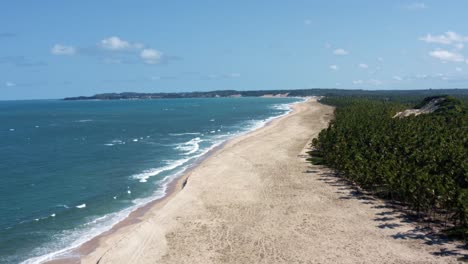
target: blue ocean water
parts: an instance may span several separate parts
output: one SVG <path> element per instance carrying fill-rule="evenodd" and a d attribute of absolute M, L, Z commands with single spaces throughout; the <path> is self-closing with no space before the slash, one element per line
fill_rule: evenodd
<path fill-rule="evenodd" d="M 0 263 L 35 263 L 51 258 L 72 248 L 109 229 L 114 224 L 126 217 L 132 210 L 164 195 L 168 183 L 215 146 L 232 137 L 260 126 L 273 117 L 285 114 L 289 109 L 287 105 L 300 100 L 292 98 L 215 98 L 211 99 L 181 99 L 102 101 L 72 101 L 50 100 L 28 101 L 0 101 Z"/>

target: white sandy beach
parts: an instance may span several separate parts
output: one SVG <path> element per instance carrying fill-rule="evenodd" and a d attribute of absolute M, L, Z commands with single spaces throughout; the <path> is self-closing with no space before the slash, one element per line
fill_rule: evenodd
<path fill-rule="evenodd" d="M 366 199 L 353 195 L 353 190 L 333 176 L 327 169 L 311 165 L 305 160 L 308 143 L 322 129 L 326 127 L 333 113 L 332 107 L 322 105 L 312 99 L 305 103 L 296 104 L 292 113 L 276 120 L 267 126 L 253 132 L 230 141 L 185 176 L 187 182 L 182 190 L 182 180 L 168 199 L 154 205 L 142 217 L 140 222 L 128 224 L 94 241 L 96 248 L 82 256 L 81 263 L 305 263 L 456 263 L 457 254 L 466 252 L 452 252 L 456 245 L 449 244 L 420 232 L 414 223 L 410 223 L 399 213 L 387 208 L 380 200 Z M 441 256 L 441 252 L 451 252 L 452 256 Z"/>

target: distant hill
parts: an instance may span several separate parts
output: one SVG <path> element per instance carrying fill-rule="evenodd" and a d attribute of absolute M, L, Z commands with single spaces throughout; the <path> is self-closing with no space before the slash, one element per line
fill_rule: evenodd
<path fill-rule="evenodd" d="M 468 98 L 468 89 L 437 89 L 415 90 L 383 90 L 379 91 L 361 90 L 329 89 L 301 89 L 297 90 L 268 90 L 248 91 L 222 90 L 202 92 L 159 93 L 136 93 L 132 92 L 114 93 L 108 93 L 98 94 L 91 96 L 81 96 L 64 98 L 64 100 L 118 100 L 141 99 L 183 98 L 205 98 L 228 97 L 254 97 L 267 96 L 272 97 L 276 96 L 281 97 L 287 96 L 292 97 L 321 96 L 346 96 L 371 97 L 387 98 L 389 100 L 394 100 L 395 98 L 413 100 L 419 100 L 424 97 L 442 95 L 451 95 L 459 97 Z"/>

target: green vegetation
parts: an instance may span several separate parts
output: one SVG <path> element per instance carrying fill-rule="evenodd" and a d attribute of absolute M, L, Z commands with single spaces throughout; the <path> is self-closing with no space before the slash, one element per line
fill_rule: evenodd
<path fill-rule="evenodd" d="M 468 99 L 468 89 L 449 89 L 405 90 L 386 90 L 380 91 L 358 90 L 332 89 L 317 89 L 279 90 L 267 90 L 247 91 L 225 90 L 197 92 L 163 93 L 138 93 L 132 92 L 99 94 L 88 97 L 84 96 L 64 98 L 67 100 L 105 100 L 140 99 L 182 98 L 203 98 L 226 97 L 232 96 L 253 97 L 275 94 L 286 94 L 290 97 L 320 96 L 335 97 L 358 96 L 368 98 L 382 98 L 389 101 L 412 102 L 418 101 L 425 97 L 441 94 L 451 95 Z"/>
<path fill-rule="evenodd" d="M 451 236 L 466 238 L 468 229 L 468 112 L 465 96 L 461 100 L 448 96 L 437 96 L 424 99 L 417 107 L 421 107 L 433 100 L 438 99 L 437 108 L 433 113 L 398 118 L 394 118 L 396 113 L 415 106 L 417 96 L 399 99 L 355 96 L 334 96 L 321 99 L 323 103 L 336 106 L 335 119 L 313 141 L 312 162 L 323 163 L 334 169 L 343 177 L 374 194 L 405 205 L 419 216 L 429 216 L 451 222 L 453 227 L 449 232 Z"/>

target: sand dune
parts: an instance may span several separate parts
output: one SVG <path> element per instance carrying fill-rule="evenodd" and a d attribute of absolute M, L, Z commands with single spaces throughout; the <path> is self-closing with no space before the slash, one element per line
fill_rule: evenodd
<path fill-rule="evenodd" d="M 334 110 L 313 100 L 306 103 L 297 104 L 293 113 L 274 121 L 268 126 L 229 142 L 188 174 L 188 180 L 183 190 L 177 192 L 164 202 L 155 205 L 141 217 L 142 221 L 124 227 L 99 239 L 97 249 L 82 257 L 82 263 L 225 263 L 445 263 L 456 262 L 456 256 L 442 257 L 440 253 L 445 248 L 451 249 L 455 246 L 441 241 L 427 246 L 436 239 L 420 233 L 415 224 L 405 222 L 402 215 L 384 206 L 382 202 L 368 198 L 356 196 L 352 189 L 331 174 L 327 169 L 311 165 L 305 161 L 305 151 L 310 139 L 326 126 Z"/>

